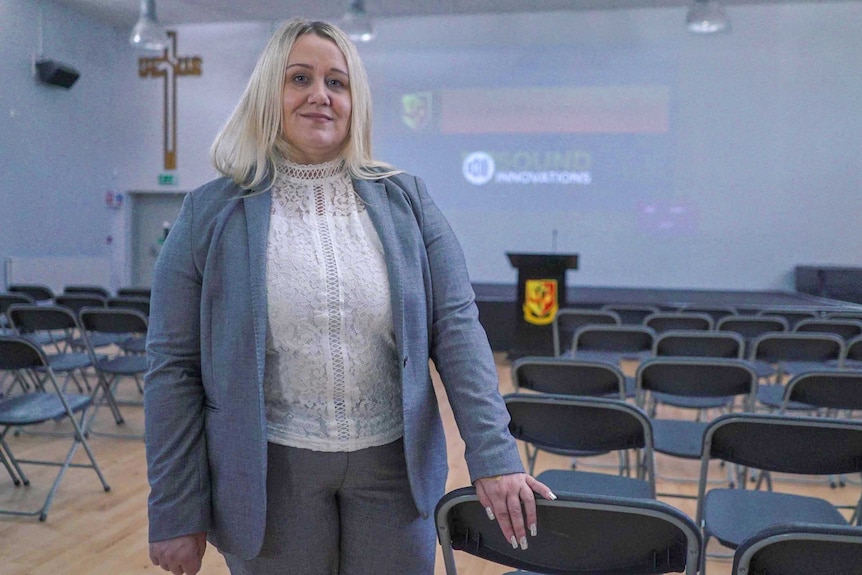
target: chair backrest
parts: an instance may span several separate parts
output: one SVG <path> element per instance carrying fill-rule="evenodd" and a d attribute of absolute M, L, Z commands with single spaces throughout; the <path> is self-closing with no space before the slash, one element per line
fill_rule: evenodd
<path fill-rule="evenodd" d="M 511 418 L 509 428 L 514 438 L 546 450 L 618 451 L 643 448 L 651 476 L 653 440 L 651 423 L 646 413 L 637 407 L 618 399 L 540 394 L 528 394 L 514 393 L 505 395 L 504 399 Z"/>
<path fill-rule="evenodd" d="M 151 289 L 148 287 L 136 287 L 128 286 L 126 287 L 121 287 L 117 289 L 116 295 L 123 297 L 142 297 L 150 300 L 151 293 Z"/>
<path fill-rule="evenodd" d="M 559 356 L 563 351 L 571 348 L 573 334 L 580 328 L 587 325 L 618 325 L 622 323 L 620 316 L 615 312 L 606 310 L 571 308 L 564 308 L 557 311 L 552 324 L 552 331 L 554 350 L 554 355 Z"/>
<path fill-rule="evenodd" d="M 68 285 L 63 287 L 63 294 L 72 294 L 97 295 L 104 298 L 107 298 L 111 296 L 110 291 L 105 287 L 94 285 Z"/>
<path fill-rule="evenodd" d="M 659 334 L 669 331 L 692 330 L 700 331 L 705 330 L 711 330 L 713 327 L 713 321 L 710 315 L 704 313 L 694 312 L 658 312 L 647 316 L 643 322 L 644 325 L 653 329 Z"/>
<path fill-rule="evenodd" d="M 79 313 L 79 320 L 84 333 L 93 332 L 119 334 L 147 334 L 147 317 L 137 310 L 122 308 L 105 308 L 84 308 Z"/>
<path fill-rule="evenodd" d="M 753 339 L 766 333 L 777 332 L 786 332 L 790 329 L 788 321 L 784 317 L 771 316 L 731 315 L 733 316 L 726 316 L 718 320 L 716 324 L 716 330 L 723 331 L 729 331 L 737 333 L 746 339 Z"/>
<path fill-rule="evenodd" d="M 829 319 L 853 319 L 862 321 L 862 310 L 854 310 L 856 311 L 850 310 L 838 311 L 824 312 L 824 318 Z"/>
<path fill-rule="evenodd" d="M 734 554 L 732 575 L 745 575 L 778 574 L 785 575 L 851 575 L 858 572 L 862 563 L 862 527 L 852 526 L 805 523 L 786 523 L 772 526 L 760 531 L 738 547 Z"/>
<path fill-rule="evenodd" d="M 82 309 L 86 307 L 104 307 L 106 304 L 106 297 L 93 293 L 76 293 L 65 293 L 57 295 L 54 300 L 57 305 L 62 306 L 72 311 L 76 314 Z"/>
<path fill-rule="evenodd" d="M 644 405 L 646 392 L 667 394 L 692 397 L 742 397 L 745 409 L 752 409 L 757 389 L 757 374 L 747 362 L 738 359 L 712 358 L 654 358 L 640 364 L 636 372 L 637 400 L 639 405 Z"/>
<path fill-rule="evenodd" d="M 642 325 L 643 321 L 648 315 L 662 311 L 658 306 L 651 305 L 631 304 L 605 304 L 602 309 L 616 312 L 620 317 L 623 324 Z"/>
<path fill-rule="evenodd" d="M 43 352 L 33 343 L 19 336 L 0 336 L 0 371 L 9 371 L 42 367 L 48 366 L 48 362 Z"/>
<path fill-rule="evenodd" d="M 106 303 L 108 307 L 117 308 L 134 309 L 149 317 L 150 309 L 150 301 L 148 298 L 127 296 L 116 296 L 118 297 L 109 298 Z"/>
<path fill-rule="evenodd" d="M 800 321 L 804 319 L 815 318 L 820 318 L 819 312 L 812 309 L 790 308 L 777 308 L 766 308 L 762 309 L 757 312 L 757 316 L 777 317 L 781 317 L 787 320 L 791 329 Z"/>
<path fill-rule="evenodd" d="M 773 333 L 761 335 L 753 341 L 750 355 L 752 359 L 772 362 L 791 361 L 807 361 L 824 362 L 832 360 L 839 361 L 843 350 L 843 339 L 836 335 L 823 333 Z"/>
<path fill-rule="evenodd" d="M 731 358 L 743 358 L 745 351 L 745 342 L 739 334 L 734 332 L 698 331 L 669 331 L 657 336 L 654 346 L 653 354 L 658 357 L 708 357 Z"/>
<path fill-rule="evenodd" d="M 656 335 L 654 330 L 645 326 L 626 325 L 616 326 L 606 325 L 608 326 L 587 326 L 576 331 L 573 341 L 573 350 L 576 356 L 579 350 L 613 351 L 628 352 L 647 351 L 651 352 Z"/>
<path fill-rule="evenodd" d="M 22 333 L 41 331 L 63 330 L 65 331 L 76 330 L 80 327 L 73 312 L 63 306 L 55 305 L 48 306 L 29 304 L 18 304 L 10 307 L 7 314 L 13 326 Z"/>
<path fill-rule="evenodd" d="M 28 295 L 21 293 L 0 293 L 0 314 L 5 314 L 10 306 L 17 304 L 29 304 L 36 303 L 34 299 Z"/>
<path fill-rule="evenodd" d="M 511 368 L 512 379 L 516 392 L 526 389 L 538 392 L 565 395 L 592 396 L 604 396 L 613 395 L 625 400 L 625 376 L 618 367 L 600 362 L 582 361 L 568 358 L 524 357 L 513 361 Z"/>
<path fill-rule="evenodd" d="M 536 498 L 538 535 L 529 539 L 527 550 L 513 549 L 495 522 L 489 520 L 472 486 L 449 492 L 439 502 L 434 513 L 447 575 L 456 575 L 457 571 L 453 550 L 459 550 L 490 562 L 535 573 L 611 575 L 684 572 L 690 575 L 697 574 L 701 542 L 701 534 L 695 523 L 681 511 L 660 501 L 645 499 L 626 499 L 606 496 L 563 494 L 553 501 Z"/>
<path fill-rule="evenodd" d="M 834 333 L 846 341 L 862 334 L 862 320 L 844 319 L 835 319 L 810 318 L 801 320 L 794 325 L 793 332 L 807 332 Z"/>
<path fill-rule="evenodd" d="M 851 340 L 846 343 L 841 362 L 844 366 L 850 361 L 858 361 L 862 362 L 862 335 Z"/>
<path fill-rule="evenodd" d="M 55 294 L 51 288 L 45 285 L 35 284 L 11 284 L 7 287 L 7 291 L 14 293 L 22 293 L 28 295 L 36 301 L 45 301 L 53 299 Z"/>
<path fill-rule="evenodd" d="M 799 402 L 823 408 L 857 410 L 862 408 L 862 371 L 847 371 L 826 370 L 800 373 L 791 378 L 785 390 L 783 404 L 783 410 L 791 402 Z"/>

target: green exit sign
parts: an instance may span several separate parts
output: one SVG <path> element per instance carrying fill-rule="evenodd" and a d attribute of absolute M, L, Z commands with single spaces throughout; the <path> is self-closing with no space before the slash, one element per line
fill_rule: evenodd
<path fill-rule="evenodd" d="M 178 185 L 178 178 L 176 174 L 170 173 L 163 173 L 158 175 L 158 184 L 161 186 L 174 186 Z"/>

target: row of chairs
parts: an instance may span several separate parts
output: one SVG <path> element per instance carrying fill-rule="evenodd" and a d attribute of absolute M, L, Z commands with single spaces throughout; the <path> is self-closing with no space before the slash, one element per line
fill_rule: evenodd
<path fill-rule="evenodd" d="M 799 321 L 812 318 L 819 319 L 862 319 L 862 307 L 849 304 L 841 308 L 834 307 L 822 308 L 807 306 L 749 306 L 739 307 L 728 305 L 709 305 L 675 304 L 656 305 L 646 304 L 621 304 L 606 304 L 582 309 L 610 311 L 616 314 L 624 324 L 642 324 L 645 318 L 651 314 L 668 312 L 673 313 L 695 313 L 708 315 L 716 324 L 721 318 L 732 315 L 783 317 L 792 326 Z"/>
<path fill-rule="evenodd" d="M 749 340 L 765 333 L 780 332 L 806 332 L 832 333 L 846 340 L 862 335 L 862 311 L 858 314 L 849 314 L 845 317 L 807 317 L 793 321 L 783 316 L 765 311 L 758 315 L 728 314 L 715 320 L 706 313 L 685 311 L 677 312 L 657 312 L 646 315 L 640 322 L 625 322 L 617 312 L 610 309 L 600 310 L 565 308 L 558 311 L 552 324 L 554 354 L 559 355 L 570 349 L 573 343 L 573 336 L 581 327 L 601 325 L 650 328 L 655 334 L 682 330 L 735 332 Z"/>
<path fill-rule="evenodd" d="M 541 535 L 531 541 L 527 550 L 514 550 L 494 523 L 488 520 L 473 488 L 462 488 L 446 494 L 437 505 L 435 516 L 446 574 L 457 575 L 454 551 L 465 552 L 493 563 L 519 569 L 507 575 L 590 573 L 594 575 L 636 575 L 670 573 L 697 574 L 702 560 L 702 535 L 696 523 L 677 509 L 658 501 L 616 498 L 609 496 L 563 494 L 555 501 L 537 499 L 537 518 Z M 732 575 L 824 575 L 849 575 L 857 573 L 862 561 L 862 529 L 851 526 L 791 522 L 772 526 L 754 533 L 737 548 L 733 558 Z"/>
<path fill-rule="evenodd" d="M 107 287 L 96 285 L 65 285 L 61 293 L 57 294 L 48 286 L 40 284 L 31 284 L 15 283 L 8 285 L 6 292 L 26 295 L 37 302 L 52 301 L 59 295 L 70 295 L 75 294 L 100 296 L 106 299 L 113 297 L 128 297 L 149 299 L 151 291 L 149 287 L 141 287 L 127 286 L 118 288 L 114 295 Z"/>
<path fill-rule="evenodd" d="M 142 394 L 142 377 L 147 367 L 144 349 L 148 318 L 138 310 L 125 308 L 91 307 L 81 309 L 77 314 L 61 305 L 18 304 L 10 305 L 6 312 L 9 333 L 0 336 L 0 460 L 16 486 L 30 484 L 20 464 L 59 465 L 60 470 L 43 504 L 35 511 L 8 509 L 0 513 L 16 515 L 38 515 L 41 521 L 46 519 L 55 492 L 68 468 L 82 466 L 70 462 L 78 447 L 83 445 L 90 459 L 88 466 L 95 470 L 105 489 L 109 489 L 89 449 L 87 438 L 95 432 L 93 425 L 99 406 L 107 405 L 117 426 L 124 423 L 116 388 L 122 379 L 131 378 L 136 382 L 138 393 Z M 36 431 L 70 438 L 72 444 L 64 462 L 55 462 L 49 459 L 23 459 L 16 457 L 5 438 L 10 431 L 18 431 L 55 420 L 69 424 L 58 431 Z M 138 438 L 138 435 L 102 432 L 106 435 Z"/>
<path fill-rule="evenodd" d="M 850 523 L 830 503 L 783 493 L 747 490 L 745 473 L 740 472 L 729 489 L 707 489 L 710 460 L 719 459 L 741 469 L 752 467 L 781 473 L 827 474 L 862 473 L 862 424 L 854 421 L 746 413 L 727 414 L 709 423 L 691 422 L 690 429 L 672 429 L 677 422 L 651 418 L 643 408 L 646 394 L 726 396 L 744 395 L 750 407 L 756 388 L 756 375 L 747 363 L 737 360 L 657 359 L 646 361 L 638 369 L 639 407 L 622 401 L 622 373 L 611 365 L 556 358 L 523 358 L 512 366 L 517 392 L 506 397 L 513 435 L 527 446 L 529 466 L 533 466 L 538 450 L 569 455 L 635 450 L 635 464 L 624 467 L 630 476 L 552 469 L 537 476 L 557 493 L 653 500 L 655 496 L 655 471 L 652 450 L 674 454 L 673 442 L 683 438 L 692 446 L 684 457 L 701 460 L 698 500 L 697 525 L 704 525 L 701 561 L 708 541 L 714 538 L 727 547 L 739 548 L 759 530 L 786 521 L 801 521 L 845 527 Z M 812 374 L 798 376 L 789 387 L 806 400 L 826 408 L 862 408 L 862 373 L 829 372 L 816 377 Z M 554 366 L 576 364 L 579 378 L 561 378 Z M 642 549 L 637 538 L 623 542 L 632 549 Z M 858 525 L 859 502 L 852 511 Z M 739 509 L 757 510 L 738 517 Z"/>

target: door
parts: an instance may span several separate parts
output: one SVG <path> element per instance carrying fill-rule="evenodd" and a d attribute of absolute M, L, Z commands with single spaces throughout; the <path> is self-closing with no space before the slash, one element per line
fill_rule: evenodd
<path fill-rule="evenodd" d="M 131 197 L 131 245 L 132 265 L 131 276 L 132 284 L 136 286 L 151 286 L 154 266 L 162 245 L 180 209 L 185 196 L 185 192 L 132 192 Z"/>

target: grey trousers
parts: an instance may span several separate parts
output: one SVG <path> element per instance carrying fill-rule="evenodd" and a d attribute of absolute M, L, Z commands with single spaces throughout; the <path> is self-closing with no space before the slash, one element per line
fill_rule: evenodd
<path fill-rule="evenodd" d="M 418 514 L 410 492 L 403 449 L 404 442 L 400 439 L 387 445 L 350 452 L 328 453 L 268 444 L 267 502 L 268 506 L 264 544 L 260 556 L 248 561 L 224 553 L 231 575 L 433 575 L 436 547 L 436 532 L 432 517 L 424 520 Z"/>

